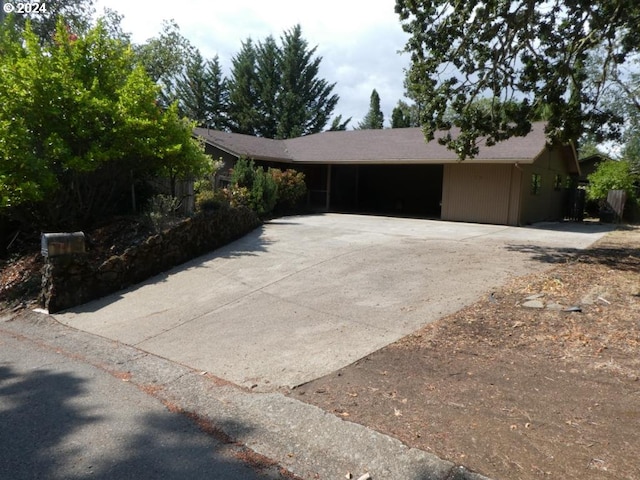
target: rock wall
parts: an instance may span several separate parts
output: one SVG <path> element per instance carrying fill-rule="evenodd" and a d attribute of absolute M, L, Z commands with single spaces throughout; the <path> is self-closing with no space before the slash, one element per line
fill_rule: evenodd
<path fill-rule="evenodd" d="M 48 257 L 45 262 L 42 283 L 42 304 L 49 312 L 53 313 L 76 306 L 117 291 L 147 279 L 171 268 L 222 246 L 244 235 L 260 225 L 258 217 L 249 208 L 224 208 L 211 212 L 206 212 L 187 219 L 175 226 L 161 233 L 150 237 L 140 245 L 129 248 L 121 255 L 113 256 L 98 265 L 91 262 L 86 254 L 74 254 Z"/>

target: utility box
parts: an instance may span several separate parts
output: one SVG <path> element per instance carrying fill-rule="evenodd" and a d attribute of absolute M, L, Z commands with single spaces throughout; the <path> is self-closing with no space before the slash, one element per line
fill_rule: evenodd
<path fill-rule="evenodd" d="M 70 254 L 81 253 L 85 253 L 85 237 L 83 232 L 73 232 L 71 233 L 43 233 L 41 236 L 41 252 L 44 257 L 51 257 Z"/>

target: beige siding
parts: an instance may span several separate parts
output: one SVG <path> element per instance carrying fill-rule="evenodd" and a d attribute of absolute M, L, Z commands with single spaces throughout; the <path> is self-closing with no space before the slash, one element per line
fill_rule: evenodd
<path fill-rule="evenodd" d="M 568 174 L 565 158 L 562 157 L 560 149 L 551 150 L 547 149 L 534 163 L 523 167 L 523 187 L 521 191 L 521 214 L 520 223 L 524 225 L 542 221 L 550 221 L 563 220 L 563 208 L 564 188 L 555 189 L 555 177 L 560 174 L 564 187 Z M 540 188 L 538 193 L 532 193 L 532 175 L 537 173 L 540 177 Z"/>
<path fill-rule="evenodd" d="M 495 164 L 489 165 L 485 164 L 460 163 L 444 165 L 442 209 L 442 219 L 447 220 L 499 224 L 517 225 L 519 221 L 518 215 L 519 209 L 519 195 L 521 176 L 520 172 L 514 165 Z"/>

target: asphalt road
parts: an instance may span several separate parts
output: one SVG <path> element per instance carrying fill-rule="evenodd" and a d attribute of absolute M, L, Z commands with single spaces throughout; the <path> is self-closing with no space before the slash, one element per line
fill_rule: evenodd
<path fill-rule="evenodd" d="M 137 479 L 265 479 L 283 478 L 273 468 L 260 474 L 238 458 L 238 448 L 220 442 L 203 432 L 187 417 L 170 411 L 159 401 L 128 382 L 126 376 L 119 378 L 70 354 L 43 342 L 3 331 L 0 337 L 0 478 L 9 480 L 56 479 Z"/>

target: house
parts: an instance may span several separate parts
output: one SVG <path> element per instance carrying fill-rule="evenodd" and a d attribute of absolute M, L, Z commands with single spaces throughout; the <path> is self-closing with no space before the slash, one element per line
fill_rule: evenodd
<path fill-rule="evenodd" d="M 427 143 L 420 128 L 340 131 L 329 131 L 286 140 L 277 140 L 199 128 L 194 133 L 204 141 L 207 153 L 224 160 L 221 180 L 239 157 L 247 157 L 266 167 L 291 168 L 304 172 L 308 187 L 310 205 L 326 211 L 356 212 L 430 217 L 444 220 L 511 225 L 523 225 L 546 220 L 561 220 L 564 215 L 565 188 L 570 177 L 580 173 L 575 150 L 572 146 L 549 147 L 546 140 L 543 123 L 534 123 L 532 132 L 525 137 L 516 137 L 489 147 L 482 147 L 477 158 L 460 161 L 455 154 L 435 140 Z"/>

